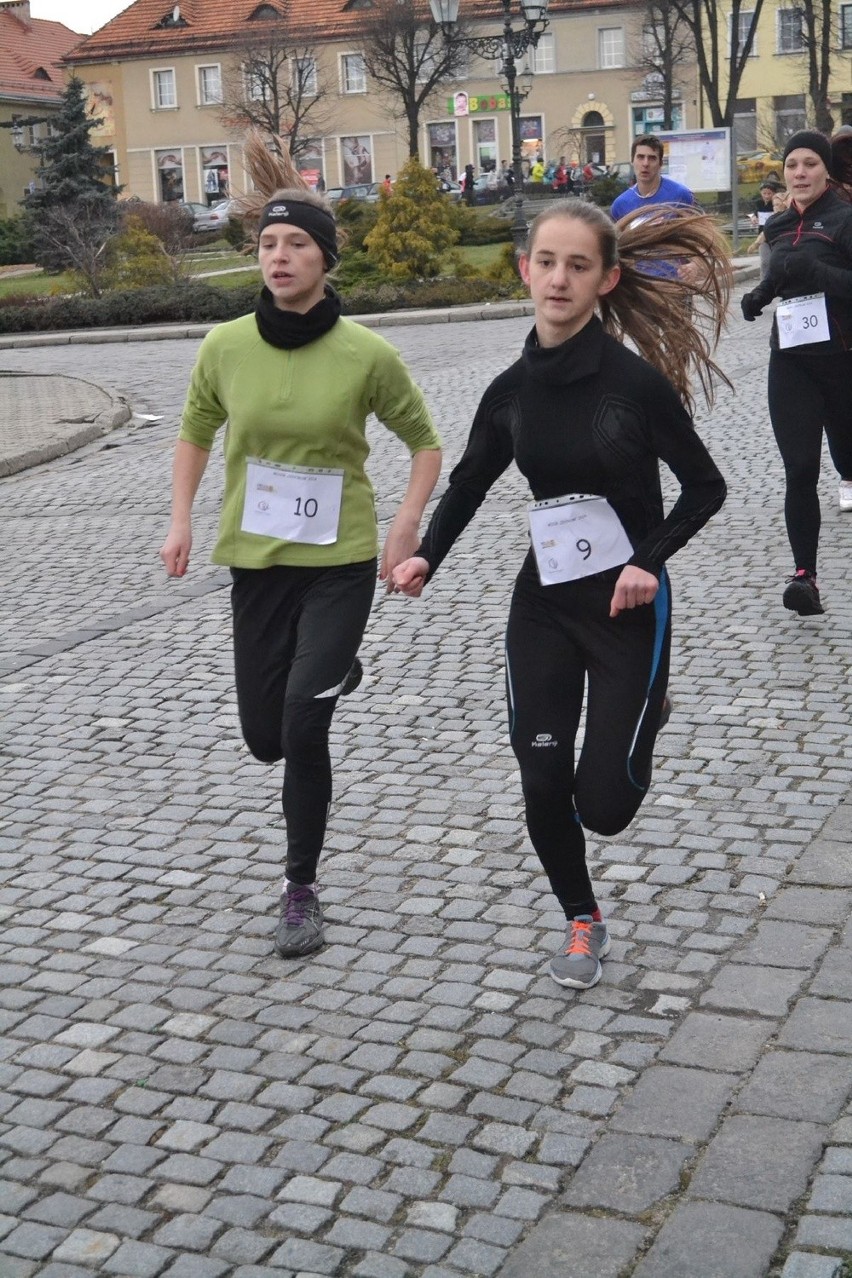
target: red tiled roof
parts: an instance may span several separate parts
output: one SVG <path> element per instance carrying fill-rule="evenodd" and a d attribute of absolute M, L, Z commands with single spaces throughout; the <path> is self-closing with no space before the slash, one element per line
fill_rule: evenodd
<path fill-rule="evenodd" d="M 72 49 L 66 60 L 75 63 L 171 53 L 198 52 L 234 44 L 264 25 L 262 18 L 252 21 L 252 16 L 259 8 L 270 7 L 279 11 L 294 36 L 303 39 L 326 39 L 359 35 L 370 20 L 371 9 L 365 6 L 347 7 L 347 0 L 134 0 L 127 9 Z M 550 12 L 637 6 L 642 0 L 551 0 Z M 502 21 L 502 8 L 498 0 L 461 0 L 462 15 L 471 18 Z M 158 25 L 173 13 L 177 3 L 182 25 Z M 416 0 L 422 8 L 425 20 L 429 20 L 428 0 Z"/>
<path fill-rule="evenodd" d="M 27 21 L 0 7 L 0 99 L 46 103 L 56 102 L 65 84 L 66 76 L 62 62 L 63 56 L 79 41 L 80 36 L 61 23 L 53 21 L 34 19 Z M 45 79 L 40 72 L 46 73 L 49 79 Z"/>

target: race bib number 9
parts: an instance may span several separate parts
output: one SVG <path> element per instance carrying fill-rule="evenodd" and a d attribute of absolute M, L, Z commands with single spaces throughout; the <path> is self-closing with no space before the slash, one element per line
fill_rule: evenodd
<path fill-rule="evenodd" d="M 591 495 L 571 495 L 534 503 L 528 510 L 531 541 L 542 585 L 557 584 L 601 572 L 624 564 L 633 553 L 633 548 L 617 515 L 604 497 Z"/>
<path fill-rule="evenodd" d="M 779 304 L 776 311 L 779 345 L 782 349 L 831 340 L 824 293 L 794 298 Z"/>
<path fill-rule="evenodd" d="M 337 541 L 343 485 L 344 470 L 338 470 L 281 465 L 250 459 L 247 464 L 246 488 L 241 530 L 245 532 L 291 542 L 316 545 L 331 545 Z"/>

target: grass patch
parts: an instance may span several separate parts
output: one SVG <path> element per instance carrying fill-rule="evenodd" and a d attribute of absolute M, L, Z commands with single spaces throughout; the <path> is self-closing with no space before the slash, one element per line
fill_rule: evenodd
<path fill-rule="evenodd" d="M 504 246 L 500 243 L 490 245 L 481 245 L 457 247 L 452 251 L 466 264 L 482 271 L 486 270 L 500 259 Z"/>

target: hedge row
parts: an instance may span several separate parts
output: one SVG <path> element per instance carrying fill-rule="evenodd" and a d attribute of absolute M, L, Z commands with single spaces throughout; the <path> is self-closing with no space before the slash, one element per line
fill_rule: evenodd
<path fill-rule="evenodd" d="M 81 296 L 57 298 L 32 298 L 24 304 L 0 305 L 0 334 L 182 323 L 211 323 L 234 319 L 254 310 L 258 290 L 255 286 L 221 289 L 199 283 L 175 288 L 152 287 L 123 292 L 112 292 L 96 299 Z M 413 284 L 356 285 L 343 293 L 344 311 L 349 314 L 364 314 L 404 308 L 431 308 L 495 300 L 514 295 L 510 287 L 479 279 L 446 279 Z"/>

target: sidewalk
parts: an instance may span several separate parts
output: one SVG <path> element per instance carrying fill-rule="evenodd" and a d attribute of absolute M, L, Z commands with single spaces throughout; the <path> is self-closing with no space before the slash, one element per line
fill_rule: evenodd
<path fill-rule="evenodd" d="M 215 529 L 223 459 L 216 449 L 196 502 L 194 562 L 186 580 L 167 581 L 156 558 L 167 520 L 169 459 L 196 344 L 178 340 L 8 351 L 0 360 L 20 375 L 101 381 L 128 398 L 135 418 L 109 440 L 0 481 L 7 579 L 0 625 L 0 709 L 5 730 L 0 807 L 0 1276 L 13 1278 L 607 1278 L 849 1278 L 852 1261 L 852 592 L 849 577 L 852 518 L 837 511 L 833 471 L 823 469 L 823 618 L 798 619 L 779 605 L 786 565 L 781 472 L 766 418 L 767 325 L 733 322 L 718 355 L 736 387 L 696 420 L 730 486 L 725 508 L 672 562 L 674 717 L 659 738 L 652 790 L 626 835 L 589 841 L 593 877 L 614 941 L 599 985 L 580 994 L 556 986 L 546 968 L 564 928 L 523 829 L 523 800 L 506 732 L 501 651 L 507 603 L 525 542 L 526 485 L 510 468 L 419 602 L 378 593 L 362 651 L 366 680 L 334 715 L 335 794 L 321 874 L 329 943 L 312 958 L 284 965 L 271 951 L 283 849 L 279 770 L 255 763 L 242 747 L 233 696 L 226 574 L 206 561 Z M 520 316 L 485 325 L 433 323 L 388 330 L 441 424 L 448 469 L 461 453 L 480 390 L 516 357 L 530 320 Z M 407 484 L 408 456 L 390 432 L 369 428 L 382 532 Z"/>

